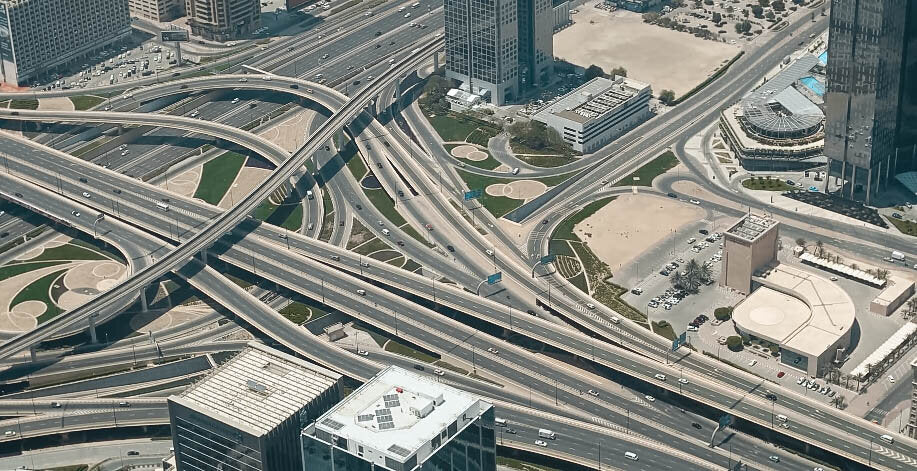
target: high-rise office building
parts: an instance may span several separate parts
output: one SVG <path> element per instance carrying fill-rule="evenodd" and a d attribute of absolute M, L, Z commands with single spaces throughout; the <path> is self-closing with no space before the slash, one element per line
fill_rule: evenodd
<path fill-rule="evenodd" d="M 496 449 L 493 405 L 473 395 L 435 381 L 431 378 L 392 366 L 383 370 L 302 431 L 303 471 L 494 471 L 496 467 Z"/>
<path fill-rule="evenodd" d="M 224 470 L 247 471 L 289 471 L 301 468 L 302 457 L 299 437 L 303 426 L 311 422 L 340 400 L 340 375 L 260 344 L 252 343 L 248 347 L 223 364 L 216 370 L 178 396 L 171 396 L 168 401 L 177 471 L 205 471 Z"/>
<path fill-rule="evenodd" d="M 829 35 L 827 74 L 825 153 L 828 159 L 828 175 L 842 179 L 847 183 L 842 192 L 844 196 L 863 199 L 867 201 L 881 189 L 886 187 L 897 173 L 913 169 L 917 163 L 917 2 L 910 0 L 832 0 Z"/>
<path fill-rule="evenodd" d="M 185 9 L 192 34 L 206 39 L 218 41 L 225 41 L 249 37 L 261 24 L 261 9 L 260 0 L 186 0 Z"/>
<path fill-rule="evenodd" d="M 42 74 L 47 73 L 55 67 L 83 60 L 87 55 L 128 37 L 131 31 L 128 3 L 123 0 L 0 0 L 0 75 L 3 82 L 19 86 L 26 85 Z"/>
<path fill-rule="evenodd" d="M 468 90 L 476 94 L 489 96 L 492 103 L 501 105 L 518 97 L 522 88 L 547 79 L 553 67 L 553 12 L 551 0 L 444 0 L 445 46 L 447 76 L 463 82 Z"/>
<path fill-rule="evenodd" d="M 137 17 L 158 22 L 167 22 L 185 15 L 185 0 L 129 0 L 129 7 L 131 15 Z"/>
<path fill-rule="evenodd" d="M 911 403 L 906 433 L 910 438 L 917 438 L 917 357 L 915 357 L 911 364 L 912 376 L 911 380 L 912 384 Z"/>

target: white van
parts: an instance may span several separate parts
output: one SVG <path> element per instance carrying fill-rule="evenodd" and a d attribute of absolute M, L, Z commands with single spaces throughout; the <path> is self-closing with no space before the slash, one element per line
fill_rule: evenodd
<path fill-rule="evenodd" d="M 161 202 L 157 202 L 156 204 L 158 208 L 164 211 L 168 211 L 169 209 L 169 205 L 165 203 Z"/>
<path fill-rule="evenodd" d="M 420 2 L 416 2 L 412 4 L 412 8 L 419 8 L 420 6 Z"/>
<path fill-rule="evenodd" d="M 556 439 L 556 434 L 552 431 L 548 429 L 539 429 L 538 434 L 539 437 L 553 440 Z"/>
<path fill-rule="evenodd" d="M 788 417 L 782 414 L 778 414 L 777 416 L 776 414 L 776 419 L 781 422 L 785 423 L 788 421 Z"/>
<path fill-rule="evenodd" d="M 516 167 L 512 169 L 512 173 L 513 175 L 517 175 L 519 173 L 520 169 L 517 167 Z"/>
<path fill-rule="evenodd" d="M 362 289 L 358 289 L 357 291 L 356 289 L 356 293 L 361 296 L 365 296 L 366 295 L 366 291 Z"/>
<path fill-rule="evenodd" d="M 313 192 L 311 190 L 307 190 L 307 192 L 306 194 L 308 199 L 311 200 L 314 198 Z"/>
<path fill-rule="evenodd" d="M 495 418 L 494 421 L 495 425 L 502 427 L 506 427 L 507 426 L 507 422 L 505 419 L 501 418 Z"/>
<path fill-rule="evenodd" d="M 638 460 L 638 456 L 634 453 L 629 451 L 627 451 L 624 456 L 628 459 L 633 461 L 637 461 Z"/>
<path fill-rule="evenodd" d="M 381 233 L 382 232 L 386 237 L 389 237 L 390 235 L 390 231 L 387 229 L 382 229 Z"/>
<path fill-rule="evenodd" d="M 883 436 L 882 434 L 879 438 L 889 444 L 893 444 L 894 443 L 894 439 L 892 436 L 885 434 Z"/>

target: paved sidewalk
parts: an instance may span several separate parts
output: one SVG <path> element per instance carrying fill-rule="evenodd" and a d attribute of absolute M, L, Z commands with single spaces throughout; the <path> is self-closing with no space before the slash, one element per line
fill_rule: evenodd
<path fill-rule="evenodd" d="M 870 385 L 866 393 L 849 398 L 847 412 L 860 417 L 866 416 L 875 406 L 881 402 L 891 388 L 888 387 L 887 378 L 890 375 L 902 380 L 911 376 L 910 370 L 911 368 L 910 364 L 917 355 L 917 346 L 908 352 L 902 355 L 901 359 L 885 372 L 882 375 L 874 384 Z"/>

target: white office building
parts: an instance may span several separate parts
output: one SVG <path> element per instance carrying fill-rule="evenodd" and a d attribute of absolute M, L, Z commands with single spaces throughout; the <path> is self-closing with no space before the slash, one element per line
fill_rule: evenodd
<path fill-rule="evenodd" d="M 288 471 L 300 468 L 302 458 L 299 436 L 303 426 L 311 422 L 340 400 L 340 375 L 292 356 L 257 343 L 250 343 L 248 347 L 223 364 L 216 370 L 178 396 L 169 397 L 168 403 L 177 471 L 237 470 L 242 471 Z"/>
<path fill-rule="evenodd" d="M 621 76 L 615 76 L 614 80 L 598 77 L 565 95 L 536 113 L 532 118 L 556 130 L 573 149 L 585 153 L 593 152 L 606 145 L 653 116 L 648 104 L 652 96 L 651 85 Z"/>
<path fill-rule="evenodd" d="M 25 87 L 41 74 L 47 73 L 55 67 L 85 60 L 86 56 L 130 36 L 131 30 L 128 2 L 124 0 L 0 0 L 0 77 L 4 83 Z"/>
<path fill-rule="evenodd" d="M 440 383 L 429 377 L 392 366 L 383 370 L 302 431 L 303 471 L 496 471 L 494 417 L 493 406 L 474 395 Z"/>

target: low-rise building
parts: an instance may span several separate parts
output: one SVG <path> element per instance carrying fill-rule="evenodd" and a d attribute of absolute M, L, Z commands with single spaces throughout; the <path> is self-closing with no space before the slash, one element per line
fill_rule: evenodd
<path fill-rule="evenodd" d="M 748 214 L 738 221 L 725 232 L 724 239 L 724 251 L 722 263 L 722 272 L 720 284 L 731 288 L 741 293 L 750 294 L 752 286 L 752 278 L 755 272 L 777 261 L 779 230 L 777 221 L 768 217 Z"/>
<path fill-rule="evenodd" d="M 150 20 L 158 22 L 167 22 L 183 16 L 185 11 L 185 0 L 129 0 L 129 8 L 131 16 Z"/>
<path fill-rule="evenodd" d="M 651 85 L 621 76 L 615 76 L 613 80 L 598 77 L 570 92 L 538 111 L 532 118 L 556 130 L 573 149 L 585 153 L 592 152 L 606 145 L 653 116 L 649 104 L 652 94 Z"/>
<path fill-rule="evenodd" d="M 915 293 L 915 284 L 913 281 L 896 276 L 892 276 L 887 286 L 870 304 L 870 311 L 876 314 L 886 316 L 891 315 L 894 311 L 908 300 Z"/>
<path fill-rule="evenodd" d="M 383 370 L 302 431 L 303 471 L 348 471 L 363 470 L 414 471 L 418 470 L 461 471 L 469 470 L 496 471 L 494 412 L 492 405 L 478 397 L 410 371 L 392 366 Z"/>
<path fill-rule="evenodd" d="M 128 3 L 123 0 L 0 0 L 0 76 L 3 82 L 18 86 L 24 86 L 57 67 L 85 61 L 88 56 L 128 37 L 131 31 Z"/>
<path fill-rule="evenodd" d="M 299 438 L 302 428 L 326 411 L 341 399 L 340 383 L 341 375 L 279 351 L 251 342 L 248 347 L 179 395 L 170 397 L 168 403 L 177 471 L 232 470 L 269 471 L 288 471 L 301 468 L 302 459 Z"/>
<path fill-rule="evenodd" d="M 824 155 L 824 125 L 825 115 L 823 111 L 824 81 L 820 78 L 825 66 L 815 55 L 806 54 L 790 64 L 761 86 L 745 96 L 736 104 L 724 110 L 720 115 L 719 126 L 725 140 L 739 159 L 742 166 L 748 170 L 785 170 L 815 167 L 827 161 Z"/>

